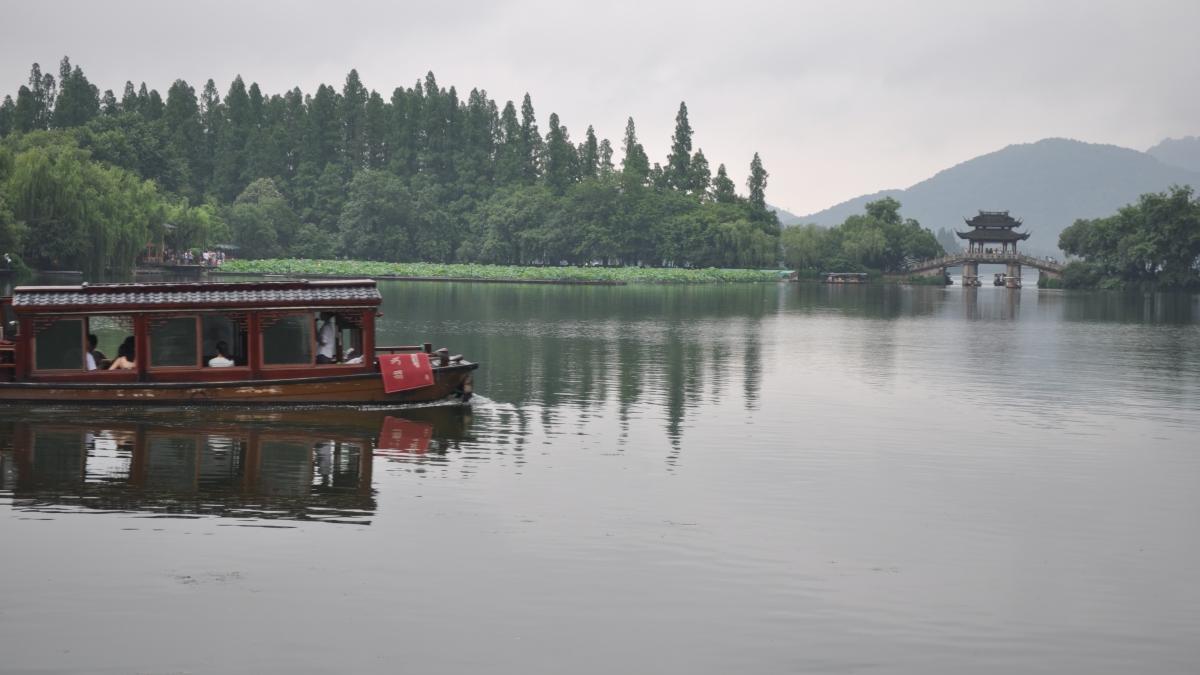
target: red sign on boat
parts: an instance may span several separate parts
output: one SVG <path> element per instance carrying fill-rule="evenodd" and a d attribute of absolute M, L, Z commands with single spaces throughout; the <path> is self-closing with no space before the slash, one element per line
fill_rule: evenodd
<path fill-rule="evenodd" d="M 428 353 L 414 352 L 380 357 L 380 367 L 385 393 L 392 393 L 430 386 L 434 384 L 432 369 Z"/>

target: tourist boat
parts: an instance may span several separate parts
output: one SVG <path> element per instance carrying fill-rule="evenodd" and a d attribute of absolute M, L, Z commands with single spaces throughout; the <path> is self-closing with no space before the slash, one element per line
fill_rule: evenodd
<path fill-rule="evenodd" d="M 0 298 L 4 332 L 0 340 L 0 400 L 177 404 L 199 403 L 340 405 L 351 404 L 402 404 L 437 401 L 467 402 L 473 391 L 472 373 L 479 365 L 426 343 L 418 346 L 377 346 L 375 323 L 382 298 L 373 280 L 290 281 L 241 283 L 163 283 L 17 287 L 10 297 Z M 111 369 L 114 362 L 128 369 Z M 221 349 L 225 358 L 214 360 Z"/>
<path fill-rule="evenodd" d="M 1021 289 L 1021 279 L 1019 276 L 1009 275 L 1001 273 L 996 273 L 994 276 L 994 286 Z"/>
<path fill-rule="evenodd" d="M 858 284 L 867 283 L 869 274 L 865 273 L 837 272 L 827 272 L 823 274 L 823 283 L 830 284 Z"/>

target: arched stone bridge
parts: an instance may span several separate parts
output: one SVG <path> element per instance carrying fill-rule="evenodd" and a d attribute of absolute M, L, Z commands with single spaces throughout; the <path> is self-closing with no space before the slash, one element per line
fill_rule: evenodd
<path fill-rule="evenodd" d="M 983 253 L 974 251 L 964 251 L 939 258 L 910 263 L 907 268 L 908 273 L 931 275 L 944 273 L 947 267 L 961 267 L 977 271 L 979 264 L 1002 264 L 1009 265 L 1011 270 L 1014 266 L 1029 266 L 1037 269 L 1048 276 L 1056 278 L 1061 277 L 1064 267 L 1062 263 L 1044 258 L 1040 258 L 1014 252 Z"/>

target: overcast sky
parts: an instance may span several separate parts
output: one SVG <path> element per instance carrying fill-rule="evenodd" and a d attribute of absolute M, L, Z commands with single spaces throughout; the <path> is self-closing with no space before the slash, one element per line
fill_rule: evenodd
<path fill-rule="evenodd" d="M 544 134 L 550 112 L 557 112 L 578 143 L 590 123 L 619 150 L 626 117 L 632 116 L 652 161 L 665 161 L 679 101 L 687 101 L 696 144 L 714 166 L 724 162 L 742 189 L 752 154 L 759 151 L 770 174 L 767 200 L 799 214 L 811 212 L 865 192 L 906 187 L 950 165 L 1010 144 L 1058 136 L 1144 149 L 1167 136 L 1200 135 L 1200 0 L 1081 1 L 757 2 L 742 0 L 667 2 L 478 1 L 438 2 L 75 2 L 35 3 L 4 0 L 0 25 L 0 92 L 14 95 L 35 61 L 54 74 L 64 53 L 100 88 L 119 92 L 127 79 L 165 92 L 174 79 L 183 78 L 199 90 L 211 76 L 223 93 L 236 73 L 273 94 L 298 85 L 308 94 L 322 81 L 340 87 L 349 69 L 357 68 L 365 84 L 388 97 L 396 85 L 410 86 L 431 69 L 442 86 L 483 89 L 500 104 L 530 92 Z"/>

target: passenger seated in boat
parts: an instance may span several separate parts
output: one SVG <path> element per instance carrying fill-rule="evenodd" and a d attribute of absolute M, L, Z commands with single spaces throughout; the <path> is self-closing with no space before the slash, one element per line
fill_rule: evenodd
<path fill-rule="evenodd" d="M 131 335 L 122 344 L 119 348 L 117 357 L 108 368 L 110 370 L 127 370 L 136 368 L 134 346 L 134 339 Z"/>
<path fill-rule="evenodd" d="M 329 364 L 336 363 L 336 339 L 337 329 L 334 314 L 329 312 L 321 312 L 320 317 L 321 323 L 317 331 L 318 343 L 318 353 L 316 359 L 317 364 Z"/>
<path fill-rule="evenodd" d="M 208 366 L 218 368 L 235 366 L 234 362 L 229 356 L 227 343 L 219 340 L 216 344 L 217 355 L 208 360 Z"/>
<path fill-rule="evenodd" d="M 86 356 L 86 365 L 88 371 L 97 370 L 106 359 L 105 355 L 97 349 L 98 341 L 98 337 L 94 334 L 87 335 L 88 350 Z"/>

